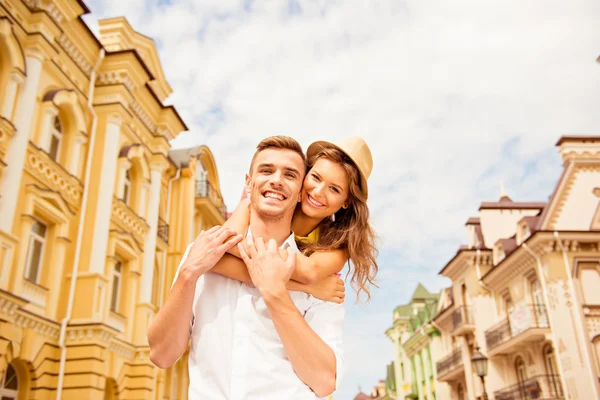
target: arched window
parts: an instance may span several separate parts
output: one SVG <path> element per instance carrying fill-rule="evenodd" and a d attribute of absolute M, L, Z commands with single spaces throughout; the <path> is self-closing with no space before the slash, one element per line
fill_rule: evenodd
<path fill-rule="evenodd" d="M 526 365 L 522 357 L 517 357 L 515 364 L 515 371 L 517 379 L 520 394 L 522 399 L 525 399 L 526 392 L 525 391 L 525 383 L 527 379 Z"/>
<path fill-rule="evenodd" d="M 51 128 L 49 142 L 48 151 L 49 155 L 52 160 L 56 162 L 59 160 L 61 144 L 63 133 L 63 129 L 59 117 L 55 115 Z"/>
<path fill-rule="evenodd" d="M 0 383 L 0 398 L 3 400 L 16 400 L 18 395 L 19 385 L 18 379 L 16 371 L 13 366 L 9 364 L 4 374 Z"/>
<path fill-rule="evenodd" d="M 132 181 L 131 174 L 131 173 L 129 169 L 125 172 L 125 176 L 123 186 L 123 195 L 122 199 L 125 204 L 129 205 L 131 190 Z"/>

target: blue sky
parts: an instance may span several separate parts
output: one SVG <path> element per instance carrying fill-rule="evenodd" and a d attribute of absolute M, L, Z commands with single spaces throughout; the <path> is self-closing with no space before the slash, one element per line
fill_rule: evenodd
<path fill-rule="evenodd" d="M 476 213 L 480 201 L 498 199 L 501 179 L 513 200 L 547 200 L 562 169 L 554 144 L 562 134 L 600 134 L 600 64 L 595 62 L 600 52 L 600 2 L 593 0 L 488 0 L 457 0 L 450 2 L 411 0 L 301 0 L 279 1 L 239 0 L 109 0 L 87 2 L 93 14 L 85 19 L 94 30 L 98 18 L 125 15 L 136 30 L 156 39 L 167 78 L 176 92 L 168 100 L 177 107 L 191 129 L 175 140 L 174 147 L 208 144 L 215 156 L 226 201 L 230 208 L 235 207 L 254 145 L 263 137 L 283 133 L 297 138 L 305 146 L 318 139 L 335 140 L 353 135 L 362 135 L 372 148 L 375 162 L 370 184 L 370 205 L 374 225 L 380 237 L 379 285 L 370 304 L 360 306 L 347 302 L 347 373 L 337 399 L 352 399 L 360 386 L 366 392 L 385 376 L 385 367 L 392 357 L 392 346 L 383 333 L 390 326 L 393 307 L 408 300 L 418 282 L 435 291 L 449 283 L 436 275 L 464 240 L 464 221 Z"/>

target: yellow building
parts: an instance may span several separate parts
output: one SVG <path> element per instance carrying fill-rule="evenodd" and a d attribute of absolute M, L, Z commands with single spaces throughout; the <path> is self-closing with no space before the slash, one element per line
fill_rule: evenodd
<path fill-rule="evenodd" d="M 0 4 L 0 398 L 5 399 L 187 399 L 187 357 L 166 372 L 151 365 L 146 335 L 148 324 L 163 303 L 184 250 L 200 230 L 224 222 L 225 214 L 215 162 L 209 149 L 204 146 L 172 151 L 168 142 L 187 128 L 174 107 L 163 105 L 171 90 L 164 75 L 153 40 L 134 31 L 123 17 L 101 21 L 99 40 L 79 17 L 89 11 L 81 0 L 3 0 Z"/>

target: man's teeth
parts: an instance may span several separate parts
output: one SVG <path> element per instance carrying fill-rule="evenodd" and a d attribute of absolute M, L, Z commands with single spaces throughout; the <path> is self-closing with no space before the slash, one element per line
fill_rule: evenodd
<path fill-rule="evenodd" d="M 263 195 L 266 197 L 280 200 L 284 200 L 284 197 L 281 195 L 275 193 L 269 192 L 268 192 Z"/>

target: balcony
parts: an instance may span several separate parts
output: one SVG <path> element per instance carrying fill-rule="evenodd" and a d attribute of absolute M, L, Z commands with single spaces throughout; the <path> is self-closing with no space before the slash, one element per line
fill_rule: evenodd
<path fill-rule="evenodd" d="M 213 188 L 213 187 L 205 178 L 200 180 L 196 181 L 196 205 L 199 207 L 205 207 L 208 212 L 213 214 L 215 218 L 215 223 L 222 224 L 226 218 L 226 207 L 223 199 L 219 192 Z"/>
<path fill-rule="evenodd" d="M 120 199 L 116 197 L 113 197 L 112 210 L 112 219 L 115 224 L 119 226 L 122 231 L 131 233 L 139 245 L 143 248 L 145 242 L 145 238 L 148 230 L 148 226 L 145 220 Z"/>
<path fill-rule="evenodd" d="M 452 334 L 456 336 L 464 335 L 470 333 L 472 333 L 475 329 L 474 320 L 471 307 L 469 306 L 458 306 L 453 312 L 452 317 L 453 325 L 453 329 Z"/>
<path fill-rule="evenodd" d="M 524 345 L 530 342 L 544 340 L 549 331 L 549 322 L 545 306 L 540 304 L 523 304 L 525 305 L 516 306 L 509 316 L 485 332 L 485 338 L 489 356 L 493 356 L 501 354 L 507 354 L 513 351 L 515 346 Z"/>
<path fill-rule="evenodd" d="M 159 217 L 158 221 L 157 230 L 157 236 L 166 243 L 168 244 L 169 240 L 169 225 L 163 219 Z"/>
<path fill-rule="evenodd" d="M 456 347 L 451 353 L 436 363 L 437 377 L 438 381 L 447 381 L 455 378 L 464 371 L 464 366 L 462 360 L 462 347 Z"/>
<path fill-rule="evenodd" d="M 554 400 L 565 399 L 560 379 L 558 375 L 539 375 L 495 392 L 494 393 L 495 400 L 535 400 L 539 399 L 550 400 Z"/>
<path fill-rule="evenodd" d="M 14 135 L 15 133 L 15 128 L 10 121 L 0 116 L 0 164 L 5 163 L 5 159 L 6 153 L 8 149 L 9 143 Z"/>
<path fill-rule="evenodd" d="M 30 142 L 27 151 L 25 163 L 25 170 L 29 172 L 33 177 L 40 181 L 42 185 L 49 189 L 60 193 L 65 200 L 76 209 L 79 207 L 83 191 L 83 186 L 79 180 L 68 172 L 63 166 L 56 162 L 43 150 L 37 147 Z"/>

